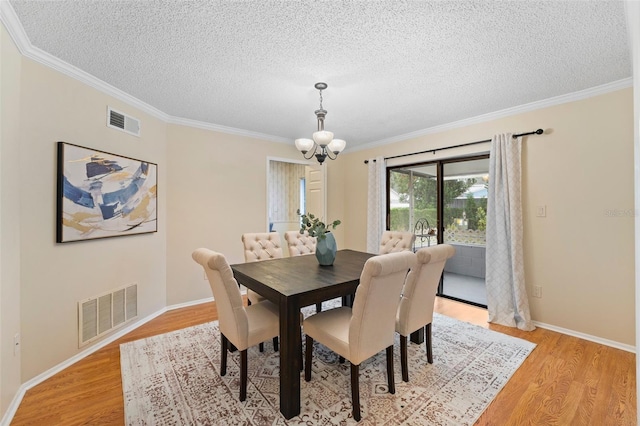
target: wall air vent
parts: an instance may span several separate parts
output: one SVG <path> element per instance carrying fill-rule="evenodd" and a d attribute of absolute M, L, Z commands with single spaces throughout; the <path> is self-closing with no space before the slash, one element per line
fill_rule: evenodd
<path fill-rule="evenodd" d="M 97 339 L 106 333 L 120 327 L 137 316 L 137 283 L 129 286 L 124 287 L 78 302 L 79 330 L 79 348 Z"/>
<path fill-rule="evenodd" d="M 107 123 L 107 127 L 108 127 L 120 130 L 135 136 L 140 136 L 140 120 L 123 113 L 115 110 L 108 106 Z"/>

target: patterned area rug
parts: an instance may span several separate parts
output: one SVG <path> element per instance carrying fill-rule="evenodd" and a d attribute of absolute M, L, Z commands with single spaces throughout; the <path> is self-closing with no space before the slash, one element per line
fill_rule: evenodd
<path fill-rule="evenodd" d="M 257 346 L 249 349 L 247 400 L 239 403 L 239 354 L 229 353 L 226 377 L 219 376 L 220 350 L 218 322 L 209 323 L 120 345 L 126 425 L 339 425 L 356 424 L 352 417 L 349 363 L 339 364 L 336 354 L 315 343 L 311 382 L 305 382 L 301 371 L 301 415 L 286 421 L 279 411 L 279 357 L 270 343 L 265 343 L 265 352 L 259 353 Z M 385 351 L 380 353 L 360 366 L 361 425 L 472 425 L 482 413 L 533 349 L 535 344 L 434 313 L 433 332 L 433 364 L 427 364 L 425 345 L 409 344 L 409 383 L 402 382 L 400 371 L 399 339 L 397 335 L 394 354 L 396 395 L 387 393 Z M 311 313 L 311 308 L 306 308 L 305 316 Z"/>

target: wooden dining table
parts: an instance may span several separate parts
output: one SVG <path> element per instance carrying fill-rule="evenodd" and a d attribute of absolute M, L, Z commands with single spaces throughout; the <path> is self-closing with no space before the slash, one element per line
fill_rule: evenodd
<path fill-rule="evenodd" d="M 231 265 L 237 282 L 254 291 L 279 306 L 280 324 L 280 411 L 287 420 L 300 413 L 300 381 L 301 361 L 300 308 L 338 297 L 347 297 L 355 293 L 365 262 L 376 254 L 348 250 L 338 250 L 333 266 L 320 266 L 314 255 L 298 256 Z"/>

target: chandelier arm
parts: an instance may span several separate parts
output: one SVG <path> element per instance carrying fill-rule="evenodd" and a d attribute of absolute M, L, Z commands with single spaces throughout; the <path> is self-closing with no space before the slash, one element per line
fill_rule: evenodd
<path fill-rule="evenodd" d="M 318 147 L 318 146 L 314 141 L 314 148 L 312 152 L 311 151 L 307 152 L 310 153 L 308 157 L 307 156 L 307 155 L 303 153 L 303 158 L 306 158 L 304 159 L 309 160 L 313 158 L 317 151 Z"/>
<path fill-rule="evenodd" d="M 326 148 L 323 150 L 325 155 L 331 160 L 335 160 L 337 158 L 337 154 L 334 154 L 332 158 L 331 153 L 333 152 L 328 148 Z"/>

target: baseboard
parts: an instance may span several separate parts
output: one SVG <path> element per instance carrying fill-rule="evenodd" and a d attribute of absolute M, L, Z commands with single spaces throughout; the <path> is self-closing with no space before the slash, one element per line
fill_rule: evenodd
<path fill-rule="evenodd" d="M 193 301 L 187 302 L 182 303 L 169 306 L 168 306 L 164 309 L 167 311 L 193 306 L 204 303 L 212 302 L 214 301 L 213 297 L 210 297 L 206 298 Z"/>
<path fill-rule="evenodd" d="M 41 383 L 59 372 L 116 340 L 162 314 L 168 311 L 192 306 L 213 301 L 212 297 L 192 301 L 168 306 L 140 320 L 135 322 L 113 334 L 97 344 L 79 353 L 59 364 L 22 384 L 18 390 L 1 421 L 0 426 L 9 426 L 27 390 Z M 625 351 L 635 353 L 635 347 L 633 346 L 594 336 L 572 330 L 535 321 L 532 322 L 538 327 L 561 333 Z"/>
<path fill-rule="evenodd" d="M 636 354 L 636 349 L 634 346 L 598 337 L 568 329 L 544 323 L 533 321 L 534 325 L 538 327 L 546 329 L 567 335 L 579 338 L 607 346 L 626 351 L 632 353 Z"/>
<path fill-rule="evenodd" d="M 0 426 L 9 426 L 27 390 L 41 383 L 61 371 L 118 339 L 148 322 L 170 309 L 175 309 L 180 306 L 174 307 L 165 307 L 141 319 L 130 324 L 96 344 L 82 351 L 59 364 L 34 377 L 21 385 L 0 422 Z M 201 301 L 197 301 L 197 303 L 204 303 Z"/>

